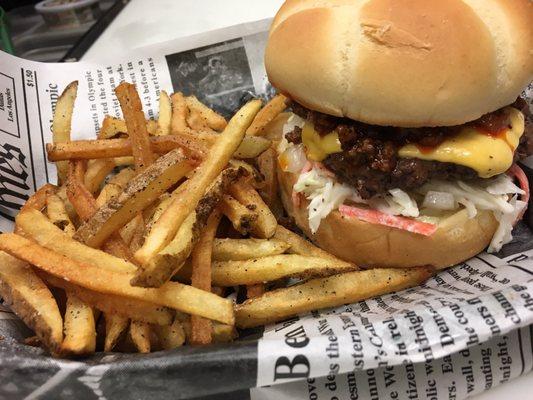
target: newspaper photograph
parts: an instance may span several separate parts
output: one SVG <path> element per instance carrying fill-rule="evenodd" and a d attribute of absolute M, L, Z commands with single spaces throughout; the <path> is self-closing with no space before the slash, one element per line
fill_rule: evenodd
<path fill-rule="evenodd" d="M 525 222 L 520 222 L 513 231 L 514 240 L 495 254 L 482 253 L 454 267 L 441 271 L 419 286 L 340 307 L 315 311 L 266 326 L 263 331 L 246 332 L 238 342 L 204 347 L 187 347 L 145 355 L 138 354 L 98 353 L 86 359 L 71 360 L 53 359 L 42 350 L 23 343 L 31 333 L 7 307 L 0 305 L 0 379 L 0 398 L 68 398 L 75 392 L 78 399 L 108 399 L 126 397 L 164 399 L 169 391 L 178 399 L 220 394 L 218 398 L 263 400 L 274 399 L 464 399 L 528 373 L 533 369 L 533 232 Z M 247 100 L 253 97 L 270 98 L 275 93 L 266 76 L 263 58 L 270 20 L 232 27 L 144 48 L 124 60 L 105 59 L 100 63 L 40 63 L 25 60 L 0 52 L 0 194 L 0 232 L 11 231 L 17 214 L 29 196 L 44 184 L 57 182 L 55 164 L 47 161 L 46 144 L 52 141 L 51 124 L 58 96 L 71 81 L 78 80 L 79 87 L 72 124 L 72 139 L 95 139 L 105 115 L 122 117 L 120 105 L 113 91 L 123 80 L 135 84 L 147 118 L 157 118 L 159 96 L 162 90 L 191 95 L 228 118 Z M 533 170 L 523 166 L 531 183 Z"/>

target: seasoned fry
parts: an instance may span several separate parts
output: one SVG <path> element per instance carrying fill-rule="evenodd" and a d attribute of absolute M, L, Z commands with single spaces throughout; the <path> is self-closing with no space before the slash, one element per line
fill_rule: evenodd
<path fill-rule="evenodd" d="M 99 208 L 101 207 L 108 201 L 113 197 L 118 196 L 125 188 L 130 180 L 135 176 L 135 172 L 129 168 L 123 168 L 118 174 L 114 175 L 102 189 L 96 199 L 96 207 Z"/>
<path fill-rule="evenodd" d="M 206 190 L 216 177 L 224 168 L 244 137 L 244 132 L 257 112 L 260 104 L 257 100 L 248 103 L 242 108 L 237 113 L 231 120 L 224 131 L 217 140 L 216 145 L 209 153 L 194 175 L 189 181 L 187 192 L 178 198 L 175 196 L 161 217 L 154 225 L 145 239 L 144 245 L 135 254 L 136 259 L 142 264 L 146 264 L 172 240 L 183 221 L 191 213 Z"/>
<path fill-rule="evenodd" d="M 5 304 L 11 308 L 35 333 L 42 343 L 53 353 L 59 352 L 63 337 L 63 323 L 58 306 L 52 294 L 46 285 L 34 272 L 26 262 L 17 259 L 3 252 L 0 252 L 0 295 L 4 300 Z"/>
<path fill-rule="evenodd" d="M 71 124 L 74 105 L 77 94 L 78 82 L 74 81 L 67 86 L 61 95 L 57 100 L 54 112 L 52 126 L 53 142 L 56 143 L 69 142 L 71 134 Z M 64 162 L 58 162 L 57 165 L 58 180 L 61 184 L 66 178 L 68 165 Z"/>
<path fill-rule="evenodd" d="M 189 108 L 189 114 L 187 118 L 187 124 L 192 130 L 197 131 L 205 131 L 210 130 L 206 120 L 198 110 L 192 109 Z"/>
<path fill-rule="evenodd" d="M 417 285 L 429 278 L 433 269 L 425 267 L 419 268 L 397 269 L 390 269 L 380 268 L 368 270 L 351 272 L 309 281 L 304 283 L 266 293 L 261 297 L 248 300 L 236 307 L 237 326 L 244 328 L 259 326 L 281 320 L 297 314 L 317 309 L 342 305 L 400 290 Z"/>
<path fill-rule="evenodd" d="M 61 351 L 66 354 L 81 355 L 94 353 L 96 345 L 96 338 L 94 314 L 92 308 L 71 292 L 67 292 L 67 300 L 64 325 L 65 336 L 61 346 Z"/>
<path fill-rule="evenodd" d="M 120 235 L 123 239 L 125 243 L 129 245 L 134 238 L 135 234 L 137 236 L 140 229 L 139 225 L 143 223 L 144 219 L 139 214 L 129 222 L 122 228 L 120 230 Z"/>
<path fill-rule="evenodd" d="M 134 252 L 138 250 L 141 247 L 144 240 L 145 228 L 144 218 L 140 212 L 136 217 L 137 223 L 135 229 L 132 233 L 131 239 L 129 242 L 129 246 L 132 255 L 131 259 L 133 262 L 133 256 Z"/>
<path fill-rule="evenodd" d="M 192 287 L 175 282 L 168 282 L 156 290 L 129 286 L 129 282 L 134 274 L 116 272 L 109 269 L 97 267 L 94 262 L 92 264 L 80 263 L 39 245 L 23 237 L 10 233 L 0 234 L 0 249 L 15 257 L 27 262 L 44 271 L 78 285 L 94 291 L 132 298 L 172 308 L 189 314 L 198 315 L 231 325 L 234 324 L 234 317 L 232 301 Z M 115 259 L 114 263 L 126 262 L 115 257 L 107 255 Z M 131 268 L 135 268 L 131 263 Z"/>
<path fill-rule="evenodd" d="M 245 159 L 254 158 L 258 156 L 265 151 L 271 146 L 271 141 L 267 139 L 261 137 L 249 136 L 244 139 L 239 147 L 236 151 L 234 155 L 236 158 Z"/>
<path fill-rule="evenodd" d="M 244 235 L 248 234 L 251 230 L 258 217 L 257 213 L 250 210 L 236 200 L 236 199 L 229 195 L 224 195 L 220 204 L 220 208 L 222 212 L 231 222 L 235 230 Z"/>
<path fill-rule="evenodd" d="M 189 96 L 185 98 L 185 100 L 188 107 L 191 112 L 195 111 L 199 113 L 203 121 L 205 121 L 206 125 L 210 128 L 217 131 L 221 131 L 226 128 L 227 122 L 224 117 L 223 117 L 202 103 L 194 96 Z M 196 129 L 194 126 L 190 125 L 192 128 Z"/>
<path fill-rule="evenodd" d="M 274 238 L 284 241 L 290 245 L 288 252 L 302 255 L 327 259 L 335 262 L 339 265 L 355 265 L 342 260 L 323 250 L 317 247 L 302 237 L 280 225 L 277 225 L 275 235 L 274 233 Z"/>
<path fill-rule="evenodd" d="M 257 189 L 261 196 L 276 217 L 283 215 L 283 208 L 278 191 L 278 184 L 276 172 L 277 166 L 277 158 L 276 151 L 271 147 L 263 152 L 257 159 L 258 168 L 263 177 L 263 181 L 261 187 Z"/>
<path fill-rule="evenodd" d="M 288 243 L 278 239 L 256 239 L 252 238 L 248 239 L 233 239 L 226 238 L 222 239 L 214 239 L 213 252 L 212 256 L 214 261 L 244 260 L 269 256 L 281 254 L 288 250 L 290 246 Z"/>
<path fill-rule="evenodd" d="M 322 277 L 349 271 L 354 271 L 356 267 L 349 265 L 338 265 L 336 262 L 326 259 L 290 254 L 288 255 L 278 255 L 239 261 L 218 261 L 213 263 L 212 278 L 214 285 L 225 286 L 247 285 L 276 280 L 285 277 L 296 277 L 301 278 Z"/>
<path fill-rule="evenodd" d="M 148 323 L 160 325 L 167 325 L 171 323 L 172 319 L 172 312 L 167 308 L 155 305 L 144 301 L 116 295 L 97 292 L 71 283 L 47 273 L 39 271 L 38 275 L 44 279 L 49 285 L 70 291 L 91 306 L 105 313 L 106 318 L 111 314 L 115 314 L 128 319 L 130 318 Z"/>
<path fill-rule="evenodd" d="M 146 264 L 141 267 L 132 285 L 147 287 L 158 287 L 171 278 L 182 266 L 184 262 L 189 256 L 199 237 L 200 230 L 204 227 L 209 216 L 220 200 L 223 193 L 231 183 L 238 179 L 241 170 L 231 168 L 227 168 L 222 172 L 199 202 L 195 210 L 187 217 L 178 230 L 177 234 L 169 244 Z"/>
<path fill-rule="evenodd" d="M 128 133 L 126 122 L 122 119 L 106 115 L 103 120 L 101 128 L 98 134 L 98 139 L 109 139 L 114 138 L 122 134 L 127 135 Z M 149 134 L 153 135 L 157 134 L 157 122 L 152 120 L 146 120 L 146 128 Z"/>
<path fill-rule="evenodd" d="M 237 337 L 237 333 L 234 326 L 223 324 L 216 322 L 212 322 L 212 341 L 215 343 L 225 343 L 233 341 Z M 190 321 L 186 320 L 181 322 L 186 336 L 187 340 L 190 341 L 191 335 L 191 325 Z"/>
<path fill-rule="evenodd" d="M 120 103 L 125 120 L 128 132 L 132 145 L 132 151 L 135 163 L 135 167 L 137 171 L 141 171 L 149 166 L 155 161 L 155 157 L 150 146 L 149 135 L 146 127 L 146 123 L 140 99 L 134 85 L 123 81 L 115 90 L 116 95 Z"/>
<path fill-rule="evenodd" d="M 84 221 L 88 220 L 96 211 L 96 206 L 95 201 L 92 195 L 78 178 L 74 171 L 76 164 L 81 161 L 70 161 L 69 173 L 67 181 L 67 196 L 70 202 L 73 206 L 81 220 Z"/>
<path fill-rule="evenodd" d="M 159 101 L 159 116 L 157 122 L 157 126 L 156 135 L 166 135 L 170 134 L 171 123 L 172 113 L 172 107 L 171 100 L 166 91 L 161 91 Z"/>
<path fill-rule="evenodd" d="M 262 283 L 257 283 L 259 284 L 255 284 L 246 286 L 246 295 L 248 299 L 259 297 L 265 293 L 265 285 Z"/>
<path fill-rule="evenodd" d="M 189 109 L 186 103 L 185 98 L 181 92 L 177 92 L 171 95 L 172 106 L 171 127 L 171 133 L 174 134 L 186 133 L 190 133 L 191 131 L 187 124 L 187 120 L 189 113 Z"/>
<path fill-rule="evenodd" d="M 181 179 L 187 173 L 192 169 L 192 161 L 186 159 L 181 150 L 177 149 L 159 158 L 155 163 L 146 168 L 143 172 L 132 179 L 124 191 L 118 196 L 111 199 L 102 207 L 84 224 L 78 230 L 75 237 L 79 240 L 93 247 L 98 247 L 113 233 L 127 223 L 139 212 L 154 201 L 171 186 Z"/>
<path fill-rule="evenodd" d="M 53 224 L 57 226 L 70 236 L 73 236 L 75 232 L 75 228 L 68 215 L 66 211 L 65 206 L 62 200 L 55 194 L 51 194 L 47 197 L 46 202 L 47 206 L 46 211 L 49 218 Z"/>
<path fill-rule="evenodd" d="M 41 210 L 46 206 L 46 201 L 48 196 L 57 192 L 57 187 L 51 184 L 45 184 L 32 195 L 28 199 L 19 212 L 21 212 L 32 209 Z"/>
<path fill-rule="evenodd" d="M 211 292 L 211 258 L 214 238 L 216 234 L 217 228 L 221 218 L 221 214 L 217 209 L 211 213 L 208 219 L 205 228 L 201 234 L 199 239 L 192 253 L 192 270 L 191 285 L 200 289 Z M 212 339 L 211 335 L 212 327 L 211 321 L 204 318 L 192 315 L 191 318 L 191 338 L 190 340 L 192 344 L 210 344 Z"/>
<path fill-rule="evenodd" d="M 103 119 L 101 128 L 97 136 L 99 140 L 100 139 L 108 139 L 113 138 L 118 135 L 122 133 L 127 134 L 127 129 L 125 121 L 119 118 L 114 117 L 107 115 Z"/>
<path fill-rule="evenodd" d="M 112 158 L 115 165 L 128 165 L 132 164 L 130 157 L 132 153 L 131 139 L 125 138 L 102 140 L 80 140 L 66 143 L 46 144 L 48 159 L 52 161 L 79 159 L 88 159 L 92 160 Z M 164 154 L 180 146 L 188 154 L 197 158 L 204 158 L 210 147 L 214 145 L 219 135 L 205 132 L 198 132 L 197 134 L 183 133 L 149 138 L 153 153 Z M 234 154 L 235 157 L 244 159 L 257 157 L 271 144 L 267 139 L 256 137 L 244 137 Z"/>
<path fill-rule="evenodd" d="M 131 321 L 129 331 L 132 341 L 136 348 L 139 353 L 149 353 L 151 349 L 150 336 L 150 326 L 144 322 L 136 321 Z"/>
<path fill-rule="evenodd" d="M 264 127 L 277 117 L 280 113 L 286 109 L 287 98 L 280 93 L 273 98 L 261 109 L 252 123 L 245 134 L 250 135 L 260 135 Z"/>
<path fill-rule="evenodd" d="M 176 318 L 171 325 L 161 325 L 152 327 L 154 333 L 157 339 L 157 348 L 161 350 L 168 350 L 182 346 L 185 342 L 186 336 L 184 329 L 180 320 Z"/>
<path fill-rule="evenodd" d="M 255 189 L 245 182 L 241 180 L 230 187 L 230 194 L 242 204 L 249 209 L 255 212 L 258 216 L 257 220 L 252 225 L 252 234 L 260 238 L 269 238 L 274 235 L 277 225 L 277 220 Z"/>
<path fill-rule="evenodd" d="M 128 326 L 129 319 L 125 317 L 118 314 L 113 314 L 109 313 L 105 315 L 105 338 L 104 351 L 109 352 L 113 350 L 122 335 Z"/>
<path fill-rule="evenodd" d="M 35 241 L 41 245 L 57 252 L 67 257 L 83 263 L 89 263 L 96 266 L 112 270 L 118 272 L 134 272 L 137 268 L 131 263 L 123 259 L 108 254 L 102 251 L 87 246 L 70 237 L 53 224 L 40 212 L 36 210 L 28 210 L 17 215 L 16 220 L 23 230 Z"/>
<path fill-rule="evenodd" d="M 112 159 L 98 159 L 94 160 L 91 160 L 88 162 L 84 180 L 82 181 L 91 194 L 95 194 L 100 188 L 106 177 L 112 172 L 116 165 Z"/>

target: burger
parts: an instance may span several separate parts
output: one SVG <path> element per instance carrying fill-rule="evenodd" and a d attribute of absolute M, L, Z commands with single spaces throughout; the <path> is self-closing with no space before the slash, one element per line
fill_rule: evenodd
<path fill-rule="evenodd" d="M 494 253 L 510 240 L 513 227 L 525 212 L 529 196 L 528 180 L 517 161 L 533 153 L 533 140 L 528 104 L 520 95 L 533 78 L 533 2 L 526 0 L 289 0 L 284 3 L 273 21 L 265 54 L 265 64 L 269 80 L 276 89 L 290 99 L 290 113 L 283 127 L 283 137 L 278 146 L 278 175 L 284 208 L 297 225 L 317 245 L 341 258 L 366 266 L 405 267 L 424 265 L 447 267 L 468 259 L 484 249 Z"/>

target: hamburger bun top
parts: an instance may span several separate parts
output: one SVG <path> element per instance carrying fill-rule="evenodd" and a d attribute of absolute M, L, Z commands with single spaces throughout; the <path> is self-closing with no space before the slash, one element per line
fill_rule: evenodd
<path fill-rule="evenodd" d="M 533 77 L 533 1 L 526 0 L 287 0 L 277 14 L 272 24 L 265 56 L 266 71 L 271 82 L 278 90 L 308 108 L 336 116 L 343 116 L 370 124 L 410 127 L 458 125 L 473 120 L 513 102 Z"/>

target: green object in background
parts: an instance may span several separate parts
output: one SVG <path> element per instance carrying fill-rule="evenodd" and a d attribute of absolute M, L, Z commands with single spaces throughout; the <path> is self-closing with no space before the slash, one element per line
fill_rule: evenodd
<path fill-rule="evenodd" d="M 9 33 L 7 21 L 7 17 L 4 10 L 0 6 L 0 49 L 10 54 L 14 54 L 13 47 Z"/>

